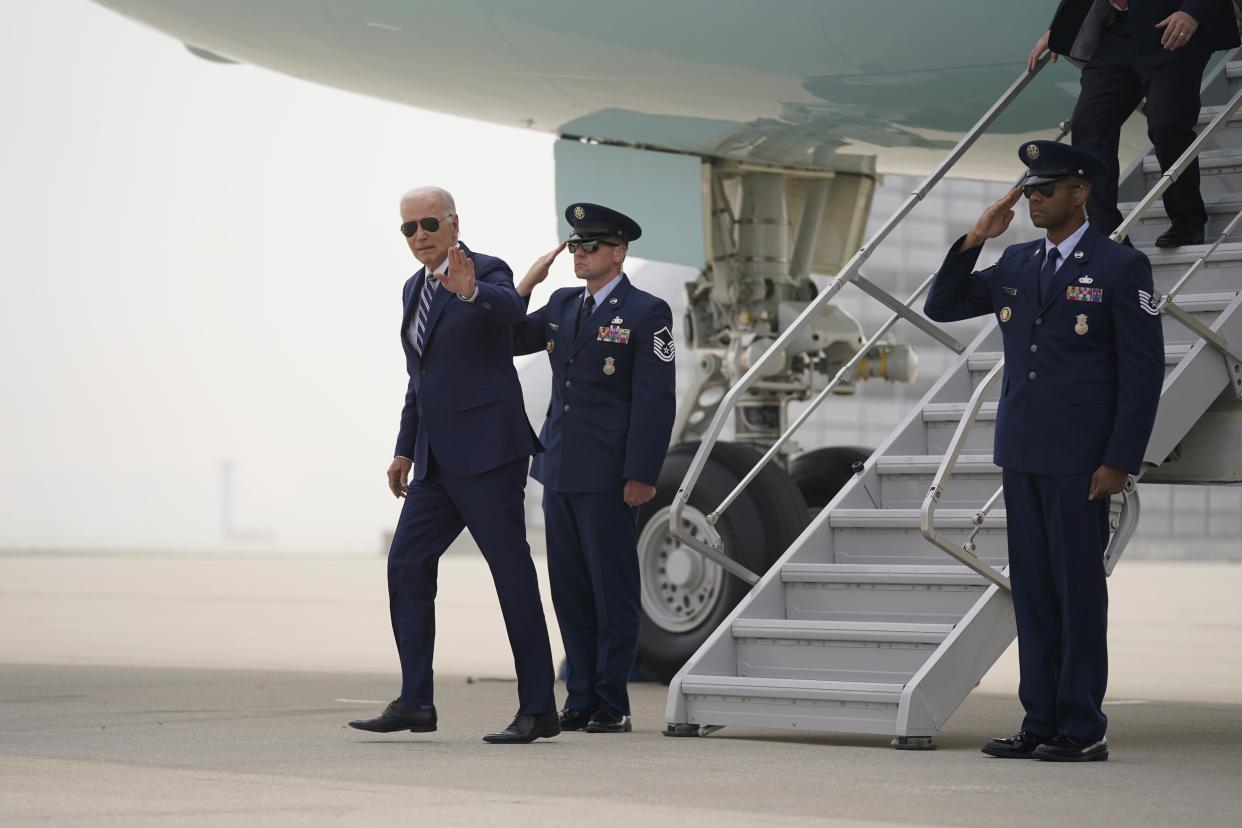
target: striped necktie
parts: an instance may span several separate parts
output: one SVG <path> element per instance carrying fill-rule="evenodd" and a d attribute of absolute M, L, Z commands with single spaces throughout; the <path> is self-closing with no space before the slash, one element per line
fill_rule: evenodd
<path fill-rule="evenodd" d="M 428 324 L 429 311 L 436 290 L 440 282 L 429 272 L 425 277 L 424 283 L 417 312 L 415 330 L 415 349 L 418 355 L 422 357 L 425 346 Z"/>

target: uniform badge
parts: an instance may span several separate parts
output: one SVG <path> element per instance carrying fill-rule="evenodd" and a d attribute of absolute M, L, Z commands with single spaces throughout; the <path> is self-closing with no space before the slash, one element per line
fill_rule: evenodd
<path fill-rule="evenodd" d="M 552 353 L 555 345 L 554 340 L 548 339 L 546 342 L 546 349 L 548 353 Z"/>
<path fill-rule="evenodd" d="M 1006 295 L 1012 296 L 1016 296 L 1018 292 L 1016 288 L 1005 286 L 1001 287 L 1002 292 Z"/>
<path fill-rule="evenodd" d="M 621 328 L 615 324 L 611 324 L 607 326 L 601 326 L 597 328 L 597 341 L 614 343 L 623 345 L 628 344 L 631 333 L 631 329 Z"/>
<path fill-rule="evenodd" d="M 619 303 L 619 299 L 615 297 L 613 297 L 609 299 L 609 303 L 612 305 L 616 305 Z"/>
<path fill-rule="evenodd" d="M 662 361 L 668 363 L 673 361 L 675 356 L 675 346 L 673 336 L 669 328 L 665 326 L 654 334 L 653 339 L 653 351 L 656 357 Z"/>
<path fill-rule="evenodd" d="M 1078 281 L 1080 284 L 1084 284 L 1088 285 L 1093 284 L 1093 278 L 1088 275 L 1084 275 L 1079 277 Z"/>
<path fill-rule="evenodd" d="M 618 316 L 613 318 L 610 324 L 613 325 L 619 325 L 623 323 L 623 319 Z"/>
<path fill-rule="evenodd" d="M 554 332 L 559 330 L 559 324 L 555 323 L 548 323 L 549 328 Z"/>
<path fill-rule="evenodd" d="M 1038 146 L 1033 143 L 1029 143 L 1025 149 L 1026 155 L 1029 160 L 1034 161 L 1040 157 L 1040 151 Z"/>
<path fill-rule="evenodd" d="M 1077 260 L 1083 259 L 1085 255 L 1084 251 L 1080 250 L 1076 250 L 1073 254 L 1073 258 Z"/>
<path fill-rule="evenodd" d="M 1149 314 L 1155 316 L 1160 314 L 1159 301 L 1154 294 L 1145 291 L 1140 289 L 1138 292 L 1139 305 L 1140 309 Z"/>
<path fill-rule="evenodd" d="M 999 313 L 999 318 L 1001 322 L 1005 322 L 1009 321 L 1012 315 L 1012 311 L 1010 307 L 1006 306 L 1001 309 Z"/>
<path fill-rule="evenodd" d="M 583 220 L 586 216 L 586 212 L 584 208 L 580 205 L 574 208 L 574 214 L 575 218 L 579 220 Z"/>
<path fill-rule="evenodd" d="M 616 370 L 614 363 L 615 361 L 613 357 L 606 357 L 602 370 L 604 374 L 610 376 L 614 374 Z"/>
<path fill-rule="evenodd" d="M 1097 303 L 1102 301 L 1103 292 L 1102 288 L 1081 287 L 1076 285 L 1071 285 L 1066 287 L 1066 299 L 1070 301 L 1090 302 Z"/>
<path fill-rule="evenodd" d="M 1078 314 L 1076 317 L 1076 323 L 1074 328 L 1074 332 L 1079 335 L 1084 335 L 1088 333 L 1087 316 L 1086 314 Z"/>

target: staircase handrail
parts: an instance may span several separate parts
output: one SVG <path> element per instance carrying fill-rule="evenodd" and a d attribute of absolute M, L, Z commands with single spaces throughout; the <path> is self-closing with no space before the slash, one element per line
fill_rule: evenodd
<path fill-rule="evenodd" d="M 944 483 L 952 473 L 962 450 L 965 441 L 983 405 L 984 398 L 992 385 L 1003 372 L 1003 358 L 996 363 L 975 389 L 934 476 L 920 511 L 920 529 L 923 537 L 969 568 L 1004 590 L 1012 591 L 1008 577 L 990 565 L 982 562 L 967 544 L 956 544 L 935 527 L 935 509 L 944 490 Z M 975 520 L 975 532 L 983 521 L 977 513 Z M 994 503 L 997 498 L 994 494 L 988 504 Z M 973 547 L 973 532 L 969 546 Z"/>
<path fill-rule="evenodd" d="M 1024 69 L 950 152 L 935 170 L 915 189 L 872 237 L 866 241 L 829 283 L 763 353 L 721 400 L 672 503 L 669 515 L 670 533 L 677 541 L 698 552 L 749 584 L 757 583 L 759 576 L 727 555 L 718 533 L 708 544 L 682 532 L 681 515 L 729 416 L 736 408 L 738 401 L 763 374 L 799 330 L 848 283 L 866 284 L 865 291 L 877 299 L 881 293 L 888 299 L 881 301 L 898 315 L 923 329 L 936 331 L 933 337 L 960 353 L 963 348 L 939 328 L 909 308 L 908 303 L 903 303 L 862 278 L 861 267 L 874 251 L 957 163 L 1045 66 L 1052 55 L 1045 50 L 1030 72 Z M 719 518 L 719 508 L 712 514 Z"/>

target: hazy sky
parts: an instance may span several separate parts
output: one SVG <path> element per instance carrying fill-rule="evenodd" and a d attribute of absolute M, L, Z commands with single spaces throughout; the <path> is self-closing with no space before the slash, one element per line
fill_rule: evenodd
<path fill-rule="evenodd" d="M 455 192 L 461 216 L 463 241 L 505 257 L 518 272 L 555 242 L 552 136 L 469 122 L 326 89 L 251 67 L 215 65 L 193 57 L 176 41 L 83 0 L 0 3 L 0 92 L 4 122 L 0 324 L 0 373 L 4 382 L 0 423 L 0 547 L 220 547 L 220 463 L 232 459 L 237 477 L 235 525 L 270 532 L 275 548 L 377 550 L 399 507 L 383 484 L 406 379 L 397 337 L 401 284 L 416 266 L 397 232 L 397 198 L 407 187 L 433 181 Z"/>

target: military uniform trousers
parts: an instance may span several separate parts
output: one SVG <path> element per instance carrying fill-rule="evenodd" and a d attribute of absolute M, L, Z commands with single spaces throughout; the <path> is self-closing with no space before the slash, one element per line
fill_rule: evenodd
<path fill-rule="evenodd" d="M 1092 152 L 1105 162 L 1107 173 L 1093 187 L 1088 200 L 1088 214 L 1093 227 L 1108 236 L 1123 219 L 1118 208 L 1119 161 L 1118 156 L 1121 126 L 1145 97 L 1148 133 L 1162 170 L 1168 169 L 1193 142 L 1200 109 L 1200 83 L 1210 53 L 1163 53 L 1161 62 L 1153 64 L 1137 53 L 1128 32 L 1128 23 L 1123 21 L 1103 32 L 1099 44 L 1081 73 L 1081 92 L 1071 120 L 1073 146 Z M 1200 229 L 1206 224 L 1206 211 L 1200 192 L 1199 162 L 1197 158 L 1164 193 L 1163 202 L 1172 223 Z"/>
<path fill-rule="evenodd" d="M 1107 719 L 1101 707 L 1107 684 L 1107 589 L 1103 558 L 1108 539 L 1108 497 L 1089 502 L 1090 474 L 1036 475 L 1004 469 L 1003 480 L 1007 520 L 1010 575 L 1019 643 L 1020 682 L 1019 696 L 1026 713 L 1022 729 L 1048 737 L 1063 735 L 1094 742 L 1105 735 Z"/>
<path fill-rule="evenodd" d="M 525 536 L 524 488 L 529 460 L 523 458 L 477 475 L 448 474 L 430 455 L 426 476 L 410 484 L 388 557 L 388 577 L 391 619 L 402 668 L 403 683 L 401 697 L 406 702 L 425 705 L 433 704 L 433 655 L 438 559 L 464 528 L 468 528 L 490 568 L 514 657 L 518 681 L 519 713 L 536 715 L 556 711 L 553 693 L 554 672 L 536 572 Z"/>
<path fill-rule="evenodd" d="M 551 591 L 568 663 L 566 708 L 591 713 L 602 704 L 622 714 L 630 715 L 627 681 L 634 664 L 639 634 L 641 606 L 639 568 L 636 551 L 637 510 L 626 505 L 620 491 L 576 493 L 559 493 L 545 488 L 543 500 Z"/>

